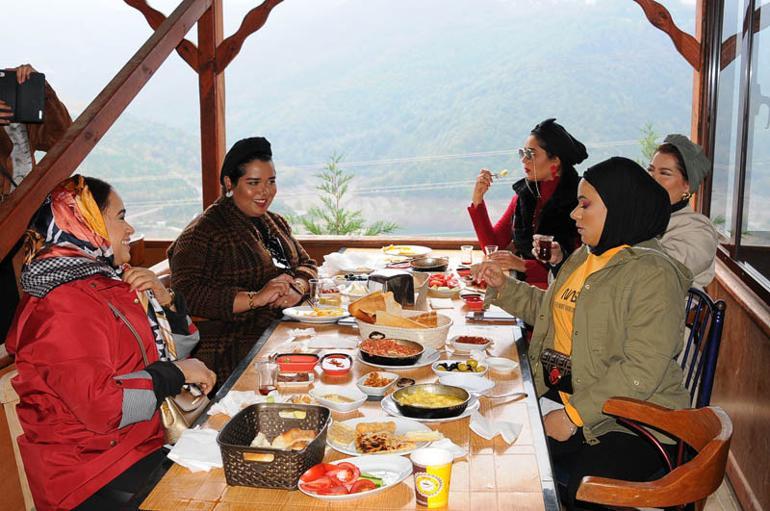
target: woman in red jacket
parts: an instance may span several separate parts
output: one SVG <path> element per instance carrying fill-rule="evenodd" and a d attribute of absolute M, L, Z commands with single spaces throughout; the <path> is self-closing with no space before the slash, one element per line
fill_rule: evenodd
<path fill-rule="evenodd" d="M 20 398 L 17 412 L 24 432 L 17 440 L 37 510 L 136 508 L 135 495 L 164 459 L 162 426 L 157 409 L 165 397 L 178 394 L 185 383 L 198 384 L 205 393 L 215 384 L 215 375 L 196 359 L 184 359 L 197 342 L 198 333 L 187 317 L 182 299 L 166 289 L 149 269 L 129 267 L 129 237 L 135 230 L 126 222 L 123 201 L 106 182 L 76 175 L 56 187 L 39 210 L 28 234 L 28 259 L 22 271 L 21 283 L 25 292 L 6 343 L 9 351 L 14 354 L 19 375 L 12 382 Z M 143 344 L 149 363 L 145 367 L 139 343 Z"/>
<path fill-rule="evenodd" d="M 495 245 L 503 249 L 489 256 L 507 270 L 515 270 L 519 279 L 545 289 L 548 283 L 548 262 L 535 260 L 532 252 L 534 234 L 551 235 L 565 253 L 570 254 L 579 244 L 578 234 L 569 215 L 576 205 L 576 192 L 579 178 L 573 166 L 588 158 L 585 147 L 552 118 L 544 121 L 534 127 L 519 152 L 525 177 L 513 184 L 514 195 L 506 211 L 493 227 L 484 200 L 484 195 L 492 184 L 493 176 L 489 170 L 483 168 L 479 173 L 468 210 L 481 246 Z"/>

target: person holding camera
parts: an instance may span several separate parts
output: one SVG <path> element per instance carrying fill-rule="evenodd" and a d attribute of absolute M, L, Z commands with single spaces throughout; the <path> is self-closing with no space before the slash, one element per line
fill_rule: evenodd
<path fill-rule="evenodd" d="M 63 103 L 59 100 L 53 88 L 45 82 L 45 102 L 43 122 L 33 124 L 11 123 L 14 113 L 8 104 L 0 99 L 0 203 L 10 194 L 30 172 L 36 163 L 35 151 L 48 151 L 63 135 L 72 123 L 72 119 Z M 21 258 L 18 254 L 20 243 L 18 243 L 0 263 L 0 300 L 4 304 L 0 311 L 0 343 L 2 343 L 9 328 L 16 307 L 19 301 L 20 292 L 17 283 L 17 276 L 20 272 Z M 30 64 L 24 64 L 5 71 L 15 71 L 18 84 L 24 84 L 35 70 Z"/>

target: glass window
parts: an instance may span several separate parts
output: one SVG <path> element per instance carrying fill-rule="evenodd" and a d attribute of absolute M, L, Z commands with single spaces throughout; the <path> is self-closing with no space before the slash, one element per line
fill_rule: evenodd
<path fill-rule="evenodd" d="M 741 28 L 747 0 L 740 0 L 736 2 L 725 2 L 722 32 L 722 69 L 719 75 L 717 106 L 716 132 L 714 146 L 714 165 L 710 214 L 712 221 L 720 233 L 726 238 L 728 243 L 732 243 L 734 190 L 738 160 L 738 122 L 741 117 L 739 102 L 741 84 L 742 40 Z"/>
<path fill-rule="evenodd" d="M 770 278 L 770 210 L 767 206 L 770 202 L 770 68 L 767 64 L 770 60 L 770 30 L 768 20 L 755 20 L 754 25 L 763 28 L 754 35 L 752 49 L 751 80 L 749 86 L 749 114 L 747 136 L 746 176 L 744 193 L 743 226 L 741 241 L 740 257 L 766 278 Z M 761 15 L 770 16 L 770 0 L 764 0 L 764 14 L 758 7 L 755 16 Z"/>

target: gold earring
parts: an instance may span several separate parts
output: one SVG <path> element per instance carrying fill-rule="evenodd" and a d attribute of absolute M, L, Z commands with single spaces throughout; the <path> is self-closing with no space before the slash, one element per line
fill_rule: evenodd
<path fill-rule="evenodd" d="M 692 196 L 693 195 L 689 192 L 684 192 L 682 195 L 682 200 L 689 200 Z"/>

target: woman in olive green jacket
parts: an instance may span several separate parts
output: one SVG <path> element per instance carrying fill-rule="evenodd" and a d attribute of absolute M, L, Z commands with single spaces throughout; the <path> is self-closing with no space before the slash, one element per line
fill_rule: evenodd
<path fill-rule="evenodd" d="M 666 229 L 670 215 L 668 195 L 637 163 L 624 158 L 612 158 L 587 169 L 578 187 L 578 205 L 572 215 L 585 246 L 569 257 L 548 289 L 544 291 L 508 277 L 493 263 L 484 263 L 475 268 L 477 280 L 485 279 L 490 286 L 486 300 L 516 315 L 534 327 L 529 356 L 539 395 L 547 394 L 565 406 L 547 414 L 544 423 L 553 462 L 557 472 L 570 474 L 564 499 L 568 509 L 575 509 L 574 496 L 584 474 L 643 481 L 658 470 L 662 463 L 653 447 L 601 412 L 604 402 L 610 397 L 621 396 L 650 401 L 671 408 L 685 408 L 688 404 L 688 395 L 682 384 L 682 373 L 675 360 L 681 348 L 684 324 L 684 299 L 691 282 L 691 274 L 684 266 L 665 255 L 655 238 Z M 572 373 L 569 377 L 549 368 L 547 375 L 540 361 L 544 350 L 555 350 L 571 358 Z"/>

